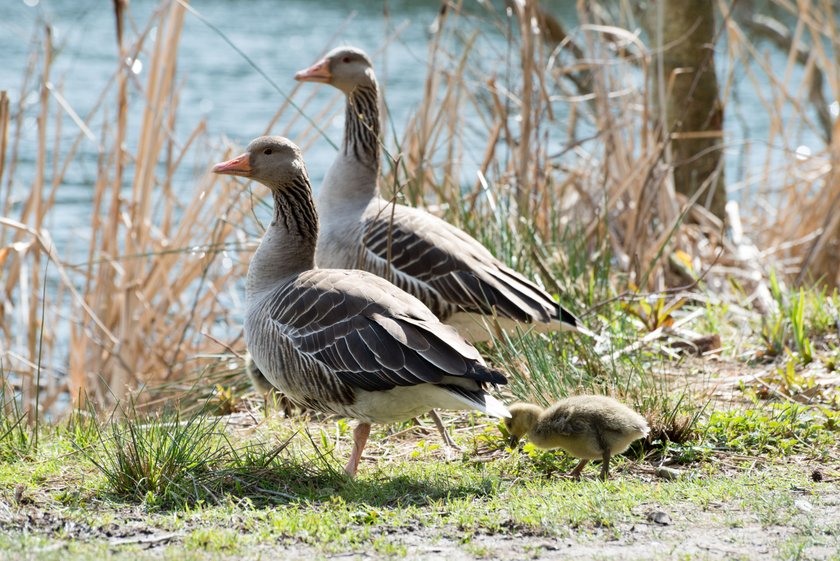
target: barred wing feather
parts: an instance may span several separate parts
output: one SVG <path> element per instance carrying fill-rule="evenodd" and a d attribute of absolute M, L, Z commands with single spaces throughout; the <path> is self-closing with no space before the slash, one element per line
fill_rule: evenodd
<path fill-rule="evenodd" d="M 363 271 L 315 270 L 303 273 L 275 293 L 270 313 L 271 320 L 297 351 L 319 362 L 343 382 L 367 391 L 377 391 L 420 384 L 455 385 L 477 391 L 484 383 L 503 384 L 507 381 L 501 373 L 484 365 L 477 351 L 460 337 L 454 329 L 443 324 L 417 299 L 396 289 L 387 281 Z"/>
<path fill-rule="evenodd" d="M 549 294 L 523 276 L 500 262 L 480 243 L 459 229 L 440 219 L 421 210 L 397 205 L 392 215 L 390 205 L 366 222 L 364 235 L 366 268 L 383 276 L 418 297 L 444 319 L 457 309 L 487 315 L 495 312 L 504 317 L 527 323 L 560 321 L 574 328 L 580 322 L 570 313 L 557 304 Z"/>

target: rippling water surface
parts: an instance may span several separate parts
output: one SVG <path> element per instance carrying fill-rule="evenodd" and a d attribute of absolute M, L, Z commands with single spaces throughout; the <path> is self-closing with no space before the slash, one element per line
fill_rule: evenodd
<path fill-rule="evenodd" d="M 265 71 L 285 92 L 292 88 L 294 72 L 314 62 L 323 50 L 341 44 L 356 44 L 371 53 L 377 53 L 398 28 L 399 32 L 390 42 L 385 56 L 377 55 L 380 78 L 387 88 L 394 122 L 403 124 L 421 97 L 426 55 L 427 27 L 437 13 L 438 1 L 390 2 L 391 18 L 384 18 L 382 2 L 328 2 L 257 0 L 242 2 L 207 0 L 193 2 L 193 6 L 219 27 Z M 114 19 L 111 3 L 101 0 L 5 0 L 0 3 L 0 89 L 8 90 L 15 108 L 40 17 L 52 24 L 57 48 L 51 80 L 62 88 L 64 96 L 78 114 L 85 116 L 115 73 L 117 58 Z M 187 14 L 179 48 L 178 71 L 182 85 L 176 137 L 183 142 L 199 121 L 206 118 L 210 141 L 226 136 L 241 145 L 262 132 L 284 98 L 204 23 Z M 74 234 L 84 235 L 89 222 L 92 187 L 96 173 L 97 143 L 86 140 L 57 194 L 61 219 L 47 225 L 59 245 L 69 244 L 65 251 L 74 252 Z M 15 192 L 19 199 L 25 195 L 26 183 L 31 180 L 36 156 L 36 130 L 34 114 L 25 120 Z M 314 185 L 318 185 L 335 151 L 322 139 L 307 150 L 306 157 Z M 155 0 L 132 0 L 130 26 L 141 30 L 160 3 Z M 189 189 L 193 175 L 202 172 L 207 159 L 198 157 L 193 167 L 184 165 L 177 180 L 182 188 Z M 341 139 L 341 119 L 320 124 L 336 143 Z M 129 129 L 136 134 L 143 108 L 135 101 L 129 116 Z M 331 88 L 309 84 L 303 86 L 325 100 L 333 94 Z M 65 121 L 62 136 L 68 145 L 79 131 Z M 132 65 L 143 82 L 145 55 Z M 37 96 L 31 95 L 27 102 L 36 103 Z M 286 122 L 295 114 L 287 112 Z M 129 143 L 136 139 L 129 134 Z"/>
<path fill-rule="evenodd" d="M 385 87 L 392 125 L 398 135 L 421 100 L 429 36 L 427 32 L 441 5 L 438 0 L 400 0 L 357 2 L 292 0 L 251 0 L 243 3 L 230 0 L 196 0 L 191 4 L 219 27 L 286 91 L 292 88 L 294 71 L 313 63 L 322 51 L 339 44 L 354 44 L 374 53 L 389 45 L 375 59 L 378 75 Z M 0 4 L 0 89 L 8 90 L 15 108 L 39 17 L 53 24 L 57 50 L 51 80 L 61 87 L 70 105 L 81 115 L 86 115 L 115 72 L 117 57 L 112 3 L 104 0 L 3 0 Z M 188 13 L 179 48 L 179 78 L 182 82 L 176 137 L 183 142 L 201 119 L 206 119 L 210 142 L 218 145 L 223 134 L 241 145 L 262 132 L 283 98 L 212 30 Z M 46 224 L 64 253 L 84 249 L 90 216 L 90 202 L 96 169 L 97 143 L 85 140 L 58 193 L 59 212 Z M 747 151 L 743 140 L 765 138 L 769 123 L 752 83 L 739 72 L 731 86 L 734 91 L 727 110 L 727 138 L 732 145 L 727 158 L 727 179 L 732 182 L 742 179 L 752 168 L 759 169 L 766 164 L 767 148 L 760 146 Z M 25 120 L 15 190 L 18 200 L 24 196 L 35 164 L 35 120 L 32 114 Z M 316 189 L 335 152 L 322 138 L 304 154 Z M 160 4 L 155 0 L 131 0 L 129 29 L 142 29 Z M 207 158 L 200 154 L 180 170 L 176 181 L 181 189 L 189 190 L 197 174 L 206 173 Z M 572 29 L 575 24 L 574 3 L 554 2 L 550 9 Z M 814 137 L 800 127 L 791 127 L 792 146 L 802 143 L 820 149 Z M 474 178 L 474 164 L 481 159 L 484 143 L 478 143 L 475 151 L 465 153 L 464 172 Z M 321 125 L 334 142 L 340 142 L 343 114 Z M 331 88 L 305 83 L 304 94 L 313 93 L 322 104 L 334 94 Z M 136 94 L 128 126 L 136 134 L 142 112 Z M 771 64 L 784 69 L 785 56 L 769 48 L 766 55 Z M 65 120 L 62 136 L 68 145 L 78 131 Z M 133 64 L 139 79 L 144 79 L 145 54 Z M 277 130 L 282 130 L 295 113 L 287 113 Z M 799 69 L 793 69 L 791 81 L 802 78 Z M 291 132 L 300 132 L 306 124 L 301 120 Z M 499 37 L 499 50 L 504 51 L 504 41 Z M 387 4 L 389 18 L 382 15 Z M 771 152 L 771 160 L 782 152 Z"/>

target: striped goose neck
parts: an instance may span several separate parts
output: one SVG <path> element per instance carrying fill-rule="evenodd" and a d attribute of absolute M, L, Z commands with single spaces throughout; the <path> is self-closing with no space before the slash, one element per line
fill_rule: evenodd
<path fill-rule="evenodd" d="M 347 97 L 344 140 L 342 150 L 345 156 L 352 156 L 357 160 L 375 169 L 378 174 L 380 164 L 379 147 L 380 123 L 378 105 L 378 87 L 375 81 L 370 84 L 357 86 Z"/>
<path fill-rule="evenodd" d="M 316 268 L 314 258 L 318 232 L 318 221 L 309 183 L 308 178 L 304 175 L 281 187 L 272 189 L 274 200 L 274 216 L 251 262 L 248 273 L 246 291 L 249 298 L 255 298 L 276 288 L 278 282 L 298 273 Z"/>
<path fill-rule="evenodd" d="M 293 239 L 304 247 L 312 246 L 313 252 L 318 235 L 318 219 L 310 184 L 307 176 L 302 174 L 289 183 L 278 189 L 273 189 L 274 207 L 274 214 L 271 226 L 285 230 L 287 238 Z"/>

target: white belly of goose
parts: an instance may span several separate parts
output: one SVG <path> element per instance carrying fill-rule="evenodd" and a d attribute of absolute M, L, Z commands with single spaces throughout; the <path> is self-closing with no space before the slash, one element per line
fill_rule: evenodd
<path fill-rule="evenodd" d="M 349 408 L 356 410 L 355 414 L 349 416 L 372 423 L 387 423 L 400 422 L 429 412 L 433 408 L 428 404 L 434 404 L 434 408 L 459 411 L 477 409 L 484 413 L 497 417 L 506 415 L 506 408 L 491 396 L 486 396 L 486 406 L 479 408 L 476 404 L 438 386 L 426 385 L 419 387 L 397 387 L 393 389 L 379 392 L 367 392 L 363 390 L 356 390 L 356 403 Z"/>

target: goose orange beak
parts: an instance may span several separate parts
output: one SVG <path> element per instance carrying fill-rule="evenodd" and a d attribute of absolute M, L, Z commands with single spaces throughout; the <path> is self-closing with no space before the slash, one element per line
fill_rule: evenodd
<path fill-rule="evenodd" d="M 230 160 L 216 164 L 212 169 L 213 172 L 219 174 L 244 176 L 249 177 L 252 172 L 249 162 L 249 153 L 246 152 Z"/>
<path fill-rule="evenodd" d="M 329 69 L 329 63 L 326 58 L 325 58 L 306 69 L 299 71 L 294 75 L 294 79 L 298 81 L 303 81 L 327 83 L 332 79 L 332 75 Z"/>

